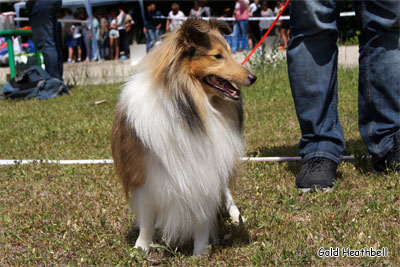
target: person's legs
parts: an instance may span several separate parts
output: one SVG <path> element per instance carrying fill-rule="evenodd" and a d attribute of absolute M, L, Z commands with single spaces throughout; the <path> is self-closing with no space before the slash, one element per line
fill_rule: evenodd
<path fill-rule="evenodd" d="M 53 34 L 55 38 L 55 42 L 57 51 L 58 63 L 58 69 L 59 75 L 63 80 L 63 54 L 62 41 L 61 37 L 62 27 L 60 22 L 57 22 L 57 13 L 54 14 L 54 25 L 55 25 L 54 29 Z M 61 3 L 59 3 L 58 11 L 60 8 L 61 10 Z"/>
<path fill-rule="evenodd" d="M 248 51 L 249 50 L 249 46 L 248 29 L 248 20 L 243 20 L 239 22 L 240 27 L 243 40 L 243 49 L 244 51 Z"/>
<path fill-rule="evenodd" d="M 106 34 L 105 36 L 101 37 L 101 51 L 100 49 L 102 59 L 106 59 L 108 55 L 107 56 L 108 42 L 108 38 Z"/>
<path fill-rule="evenodd" d="M 373 161 L 375 164 L 393 149 L 395 145 L 394 140 L 394 136 L 400 133 L 400 52 L 399 48 L 400 32 L 400 1 L 380 0 L 378 1 L 354 1 L 357 17 L 361 31 L 359 38 L 360 47 L 359 68 L 359 125 L 360 133 L 369 150 L 373 157 Z"/>
<path fill-rule="evenodd" d="M 97 58 L 98 56 L 98 60 L 104 60 L 104 58 L 102 54 L 102 48 L 101 50 L 102 45 L 101 40 L 96 40 L 97 44 L 97 52 L 95 54 Z"/>
<path fill-rule="evenodd" d="M 338 34 L 337 25 L 340 9 L 340 2 L 332 0 L 324 1 L 310 0 L 308 1 L 293 1 L 291 12 L 291 27 L 292 37 L 288 45 L 287 57 L 289 78 L 296 111 L 302 134 L 298 149 L 303 161 L 302 169 L 296 179 L 296 184 L 304 193 L 318 189 L 324 190 L 332 187 L 335 179 L 337 165 L 340 161 L 345 145 L 344 138 L 337 111 L 337 63 L 338 49 L 336 43 Z"/>
<path fill-rule="evenodd" d="M 115 60 L 118 60 L 120 52 L 119 45 L 119 40 L 120 42 L 119 38 L 115 38 L 114 40 L 115 44 Z"/>
<path fill-rule="evenodd" d="M 83 32 L 83 41 L 85 46 L 86 54 L 85 62 L 89 62 L 90 61 L 91 53 L 91 42 L 90 33 L 89 31 L 85 29 Z"/>
<path fill-rule="evenodd" d="M 98 43 L 95 36 L 92 36 L 91 41 L 91 60 L 98 60 L 98 54 L 99 54 L 97 50 L 98 49 L 98 45 L 97 45 Z"/>
<path fill-rule="evenodd" d="M 82 58 L 82 47 L 81 49 L 82 41 L 82 37 L 78 38 L 77 54 L 77 62 L 81 62 Z"/>
<path fill-rule="evenodd" d="M 340 11 L 339 2 L 331 0 L 325 1 L 309 0 L 311 1 L 293 1 L 291 9 L 291 31 L 292 35 L 287 52 L 288 70 L 291 88 L 302 135 L 299 145 L 299 152 L 304 162 L 315 157 L 325 157 L 339 164 L 344 148 L 344 138 L 337 111 L 337 61 L 338 49 L 336 43 L 337 35 L 337 21 Z"/>
<path fill-rule="evenodd" d="M 151 47 L 151 40 L 149 32 L 149 30 L 147 30 L 145 34 L 146 43 L 147 51 L 148 52 L 150 51 Z"/>
<path fill-rule="evenodd" d="M 148 29 L 147 32 L 147 34 L 149 38 L 149 42 L 150 50 L 155 45 L 157 37 L 156 36 L 155 30 L 151 29 Z"/>
<path fill-rule="evenodd" d="M 120 42 L 120 49 L 124 52 L 124 56 L 128 57 L 129 55 L 127 40 L 127 36 L 125 28 L 124 30 L 119 30 Z"/>
<path fill-rule="evenodd" d="M 72 47 L 68 47 L 68 62 L 73 62 L 71 61 L 75 60 L 74 55 L 74 48 Z"/>
<path fill-rule="evenodd" d="M 287 29 L 281 28 L 280 31 L 281 31 L 281 35 L 283 43 L 283 48 L 285 49 L 287 48 L 288 40 Z"/>
<path fill-rule="evenodd" d="M 56 27 L 56 23 L 57 13 L 61 6 L 61 0 L 46 1 L 42 0 L 43 1 L 30 1 L 27 5 L 31 24 L 33 33 L 33 37 L 38 48 L 43 54 L 44 62 L 46 69 L 50 76 L 55 78 L 62 79 L 62 70 L 60 70 L 58 55 L 58 50 L 56 44 L 56 37 L 54 33 Z"/>
<path fill-rule="evenodd" d="M 159 42 L 161 39 L 161 30 L 160 29 L 156 29 L 155 32 L 155 38 L 156 42 Z"/>
<path fill-rule="evenodd" d="M 109 38 L 109 43 L 110 55 L 110 59 L 112 60 L 114 56 L 114 41 L 115 39 L 113 38 Z"/>
<path fill-rule="evenodd" d="M 240 37 L 240 33 L 239 22 L 235 22 L 233 28 L 233 36 L 232 49 L 232 53 L 236 53 L 237 50 Z"/>

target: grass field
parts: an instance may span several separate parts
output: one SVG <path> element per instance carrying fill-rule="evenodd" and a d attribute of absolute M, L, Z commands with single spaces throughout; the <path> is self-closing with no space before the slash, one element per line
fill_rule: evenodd
<path fill-rule="evenodd" d="M 220 219 L 220 240 L 209 257 L 189 257 L 191 244 L 175 251 L 161 243 L 148 255 L 132 249 L 138 232 L 130 227 L 134 217 L 129 212 L 112 165 L 77 165 L 69 166 L 38 164 L 0 167 L 0 265 L 85 265 L 120 265 L 174 265 L 255 266 L 276 265 L 293 266 L 316 265 L 332 266 L 349 265 L 373 266 L 380 265 L 398 266 L 400 254 L 400 190 L 398 174 L 392 173 L 380 176 L 373 174 L 369 162 L 360 157 L 368 154 L 357 130 L 357 69 L 339 69 L 340 100 L 339 111 L 347 142 L 346 155 L 355 155 L 358 161 L 341 163 L 338 169 L 339 177 L 334 192 L 299 195 L 294 185 L 294 178 L 300 167 L 300 163 L 244 163 L 242 173 L 233 189 L 234 199 L 247 220 L 244 225 L 234 225 L 224 218 Z M 0 159 L 98 159 L 111 157 L 109 137 L 114 108 L 121 84 L 110 85 L 77 87 L 71 88 L 71 95 L 45 101 L 0 101 Z M 259 79 L 252 88 L 244 89 L 245 119 L 244 138 L 247 144 L 247 154 L 253 156 L 297 156 L 296 147 L 300 134 L 291 96 L 285 64 L 279 64 L 276 68 L 266 67 L 255 70 Z M 389 256 L 384 258 L 319 258 L 317 252 L 320 247 L 348 247 L 352 249 L 388 247 Z M 99 100 L 105 100 L 104 104 L 94 105 Z"/>

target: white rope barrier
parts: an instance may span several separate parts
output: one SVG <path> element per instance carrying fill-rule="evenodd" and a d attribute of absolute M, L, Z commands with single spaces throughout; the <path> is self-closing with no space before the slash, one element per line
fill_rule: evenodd
<path fill-rule="evenodd" d="M 232 17 L 198 17 L 204 20 L 214 19 L 226 21 L 235 21 L 236 19 Z M 276 17 L 249 17 L 249 20 L 252 21 L 259 21 L 270 20 L 272 21 L 276 19 Z M 152 18 L 161 19 L 180 20 L 186 20 L 193 17 L 176 18 L 174 17 L 160 16 L 155 16 Z M 349 12 L 344 12 L 340 13 L 340 17 L 342 17 L 355 16 L 355 12 L 353 11 Z M 290 16 L 282 16 L 278 19 L 281 20 L 290 20 Z"/>
<path fill-rule="evenodd" d="M 38 163 L 49 164 L 69 165 L 78 164 L 113 164 L 113 160 L 109 159 L 91 160 L 22 160 L 13 159 L 9 160 L 0 160 L 0 166 L 7 165 L 21 165 Z"/>
<path fill-rule="evenodd" d="M 85 20 L 71 19 L 60 19 L 56 20 L 64 23 L 81 23 L 81 24 L 85 23 L 89 23 L 89 20 Z M 25 17 L 17 17 L 13 19 L 16 21 L 29 21 L 29 18 Z"/>
<path fill-rule="evenodd" d="M 226 21 L 235 21 L 235 18 L 231 17 L 199 17 L 204 20 L 214 19 Z M 271 21 L 275 20 L 276 17 L 250 17 L 249 20 L 252 21 L 266 21 L 271 20 Z M 58 21 L 69 23 L 86 23 L 89 21 L 85 20 L 67 19 L 58 19 Z M 165 19 L 182 20 L 186 20 L 192 17 L 179 18 L 164 16 L 154 16 L 154 18 L 159 19 Z M 352 12 L 344 12 L 340 13 L 340 17 L 356 16 L 355 15 L 355 11 L 350 11 Z M 25 17 L 17 17 L 13 20 L 18 21 L 29 21 L 29 18 Z M 281 15 L 280 20 L 289 20 L 291 16 L 282 16 Z"/>
<path fill-rule="evenodd" d="M 11 165 L 39 164 L 49 164 L 70 165 L 93 164 L 113 164 L 113 160 L 111 159 L 84 160 L 24 160 L 12 159 L 10 160 L 0 160 L 0 166 Z M 246 162 L 279 162 L 296 161 L 300 161 L 302 157 L 241 157 L 240 160 Z M 350 161 L 356 158 L 353 156 L 342 156 L 342 160 Z M 370 158 L 370 156 L 363 156 L 360 158 Z"/>

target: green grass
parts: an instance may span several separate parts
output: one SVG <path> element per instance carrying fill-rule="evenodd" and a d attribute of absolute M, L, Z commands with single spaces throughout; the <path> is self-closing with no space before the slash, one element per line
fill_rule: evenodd
<path fill-rule="evenodd" d="M 0 265 L 149 265 L 153 264 L 172 265 L 256 266 L 273 265 L 295 266 L 314 265 L 360 265 L 367 266 L 400 264 L 400 190 L 398 174 L 373 175 L 368 161 L 359 159 L 355 164 L 348 162 L 340 164 L 335 192 L 299 195 L 294 185 L 294 178 L 300 168 L 299 163 L 244 163 L 242 172 L 233 189 L 233 194 L 237 204 L 247 220 L 244 225 L 233 225 L 225 218 L 220 219 L 220 244 L 213 247 L 213 253 L 208 257 L 190 257 L 190 244 L 176 251 L 159 241 L 160 246 L 148 255 L 132 248 L 138 232 L 130 227 L 134 217 L 130 214 L 112 165 L 97 165 L 69 166 L 38 164 L 0 167 Z M 109 133 L 120 84 L 96 86 L 79 86 L 72 88 L 71 95 L 45 101 L 0 101 L 0 159 L 91 159 L 110 158 Z M 296 147 L 300 134 L 291 96 L 285 64 L 279 64 L 276 68 L 268 67 L 256 70 L 259 79 L 253 87 L 244 90 L 245 118 L 245 136 L 248 156 L 288 156 L 297 155 Z M 339 111 L 347 142 L 346 155 L 367 155 L 357 129 L 357 69 L 339 69 L 340 100 Z M 389 247 L 389 258 L 346 258 L 322 259 L 317 256 L 318 247 L 332 247 L 369 248 Z M 98 100 L 107 100 L 103 104 L 93 105 Z"/>

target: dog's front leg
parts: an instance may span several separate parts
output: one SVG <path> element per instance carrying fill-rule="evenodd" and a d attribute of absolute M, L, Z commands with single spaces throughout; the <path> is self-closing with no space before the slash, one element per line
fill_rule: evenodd
<path fill-rule="evenodd" d="M 241 216 L 240 212 L 238 208 L 235 204 L 232 196 L 228 187 L 226 187 L 224 193 L 225 201 L 225 205 L 226 209 L 228 212 L 232 222 L 235 223 L 240 223 L 240 219 L 241 219 L 243 223 L 245 220 L 245 218 Z"/>
<path fill-rule="evenodd" d="M 197 256 L 201 255 L 205 255 L 209 254 L 208 243 L 209 245 L 210 230 L 209 221 L 201 223 L 197 223 L 195 226 L 194 233 L 194 246 L 193 255 L 197 255 Z"/>
<path fill-rule="evenodd" d="M 139 236 L 135 244 L 135 248 L 140 248 L 146 251 L 150 250 L 150 244 L 151 244 L 154 232 L 155 220 L 156 213 L 152 201 L 152 199 L 147 196 L 143 187 L 136 190 L 134 199 L 135 203 L 135 207 L 139 228 Z"/>

